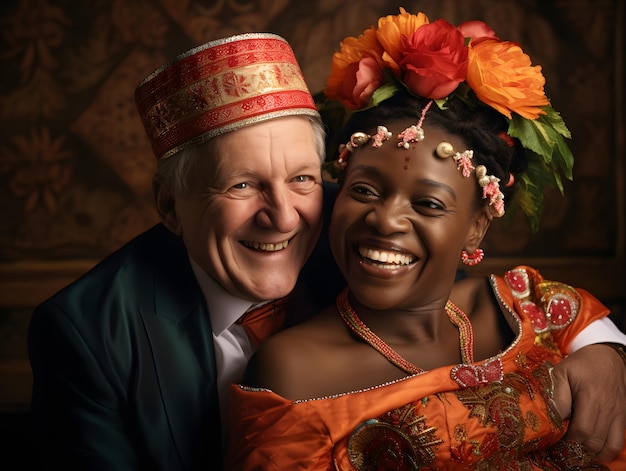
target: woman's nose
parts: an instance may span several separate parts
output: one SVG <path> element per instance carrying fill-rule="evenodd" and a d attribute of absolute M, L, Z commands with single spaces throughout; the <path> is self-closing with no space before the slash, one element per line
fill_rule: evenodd
<path fill-rule="evenodd" d="M 365 217 L 365 222 L 369 225 L 377 230 L 380 234 L 405 233 L 410 230 L 411 224 L 408 212 L 412 209 L 410 205 L 402 204 L 398 201 L 388 200 L 375 205 Z"/>

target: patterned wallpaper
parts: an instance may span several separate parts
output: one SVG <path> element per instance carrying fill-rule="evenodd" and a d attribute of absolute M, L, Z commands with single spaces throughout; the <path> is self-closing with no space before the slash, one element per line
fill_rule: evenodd
<path fill-rule="evenodd" d="M 0 118 L 3 137 L 0 143 L 0 202 L 5 222 L 0 229 L 0 261 L 99 259 L 157 220 L 152 205 L 151 180 L 155 164 L 134 106 L 133 89 L 142 78 L 177 53 L 209 40 L 245 30 L 274 31 L 286 37 L 293 45 L 312 92 L 322 90 L 332 54 L 344 36 L 359 33 L 383 14 L 397 14 L 397 1 L 336 1 L 300 2 L 284 0 L 233 0 L 211 1 L 148 0 L 74 1 L 23 0 L 3 3 L 0 98 Z M 438 1 L 404 2 L 406 8 L 422 9 L 433 19 L 442 16 L 454 22 L 476 17 L 488 21 L 504 37 L 520 41 L 536 63 L 543 64 L 548 81 L 548 93 L 572 130 L 576 157 L 576 182 L 566 198 L 550 194 L 541 236 L 531 236 L 523 218 L 504 228 L 496 227 L 489 243 L 491 254 L 531 253 L 541 255 L 610 255 L 615 246 L 617 193 L 613 172 L 616 155 L 613 101 L 615 97 L 614 28 L 616 1 L 606 0 L 593 2 L 593 9 L 583 8 L 587 1 Z"/>
<path fill-rule="evenodd" d="M 572 146 L 576 159 L 574 183 L 566 185 L 566 197 L 548 193 L 541 233 L 533 236 L 522 217 L 508 224 L 495 223 L 485 244 L 487 257 L 515 262 L 520 254 L 553 267 L 556 274 L 569 274 L 569 259 L 582 260 L 581 272 L 605 290 L 607 301 L 624 307 L 624 256 L 624 61 L 624 6 L 620 0 L 428 0 L 400 2 L 385 0 L 338 1 L 250 0 L 4 0 L 0 6 L 0 209 L 3 221 L 0 230 L 0 307 L 0 384 L 3 376 L 2 361 L 25 364 L 25 333 L 31 307 L 73 277 L 158 220 L 152 202 L 151 179 L 156 165 L 134 106 L 134 87 L 149 73 L 180 52 L 210 40 L 245 31 L 273 31 L 291 42 L 312 92 L 322 91 L 332 55 L 345 35 L 358 35 L 381 15 L 397 14 L 399 5 L 410 11 L 423 11 L 433 20 L 442 16 L 454 24 L 471 18 L 487 21 L 503 38 L 519 41 L 535 62 L 543 65 L 548 94 L 573 133 Z M 605 278 L 596 278 L 607 267 Z"/>

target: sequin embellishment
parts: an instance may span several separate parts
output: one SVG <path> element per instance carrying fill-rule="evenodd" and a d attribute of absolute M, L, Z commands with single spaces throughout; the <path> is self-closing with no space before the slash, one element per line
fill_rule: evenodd
<path fill-rule="evenodd" d="M 559 330 L 570 324 L 576 317 L 580 309 L 581 299 L 575 289 L 564 283 L 548 281 L 540 281 L 534 285 L 525 268 L 517 268 L 507 272 L 504 277 L 520 307 L 531 320 L 536 334 L 548 331 Z"/>
<path fill-rule="evenodd" d="M 401 408 L 390 411 L 379 418 L 367 420 L 356 427 L 348 442 L 348 451 L 351 464 L 359 471 L 379 469 L 417 470 L 435 461 L 435 448 L 443 441 L 437 437 L 435 428 L 427 426 L 425 416 L 416 414 L 415 408 L 411 403 Z"/>

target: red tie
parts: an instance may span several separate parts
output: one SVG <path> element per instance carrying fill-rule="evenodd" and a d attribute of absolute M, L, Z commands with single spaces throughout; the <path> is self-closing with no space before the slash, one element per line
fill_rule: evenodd
<path fill-rule="evenodd" d="M 286 309 L 285 308 L 285 297 L 246 312 L 235 322 L 243 326 L 250 340 L 257 346 L 281 328 L 285 318 Z"/>

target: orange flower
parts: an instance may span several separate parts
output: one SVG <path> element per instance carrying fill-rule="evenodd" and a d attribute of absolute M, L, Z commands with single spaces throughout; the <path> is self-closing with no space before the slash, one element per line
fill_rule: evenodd
<path fill-rule="evenodd" d="M 420 12 L 416 15 L 408 14 L 404 8 L 400 7 L 400 14 L 395 16 L 389 15 L 378 19 L 378 29 L 376 33 L 377 38 L 384 50 L 383 59 L 395 73 L 399 73 L 400 68 L 398 64 L 401 58 L 400 48 L 402 44 L 402 36 L 410 36 L 419 28 L 424 25 L 429 23 L 429 19 L 424 13 Z"/>
<path fill-rule="evenodd" d="M 357 38 L 347 37 L 340 44 L 340 52 L 334 53 L 331 68 L 331 73 L 328 78 L 326 84 L 325 94 L 328 99 L 335 99 L 341 101 L 347 108 L 356 109 L 366 105 L 373 92 L 382 82 L 382 48 L 376 38 L 375 28 L 373 26 Z M 348 90 L 349 86 L 360 90 Z M 369 80 L 368 84 L 363 83 L 365 78 Z M 361 77 L 364 72 L 367 77 Z"/>
<path fill-rule="evenodd" d="M 481 101 L 497 110 L 510 119 L 512 111 L 527 119 L 535 120 L 540 114 L 546 114 L 540 107 L 549 104 L 544 89 L 545 79 L 541 71 L 541 66 L 532 66 L 529 58 L 516 43 L 493 40 L 486 40 L 474 45 L 470 45 L 469 54 L 469 64 L 466 81 Z"/>

